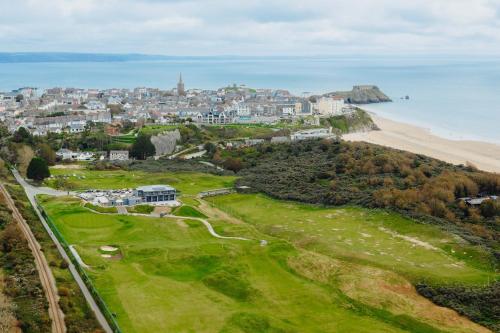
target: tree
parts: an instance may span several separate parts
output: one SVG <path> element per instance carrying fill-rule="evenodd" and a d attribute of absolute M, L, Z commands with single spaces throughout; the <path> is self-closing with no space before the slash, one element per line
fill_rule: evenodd
<path fill-rule="evenodd" d="M 242 159 L 229 157 L 225 160 L 223 166 L 224 164 L 225 169 L 230 170 L 236 173 L 242 169 L 243 167 L 241 160 Z"/>
<path fill-rule="evenodd" d="M 487 218 L 493 217 L 498 214 L 500 213 L 500 204 L 495 200 L 490 199 L 485 201 L 480 205 L 480 209 L 481 215 Z"/>
<path fill-rule="evenodd" d="M 130 155 L 135 158 L 141 160 L 145 160 L 147 157 L 154 156 L 155 152 L 156 152 L 155 147 L 151 142 L 151 137 L 148 135 L 143 134 L 139 134 L 139 135 L 136 140 L 136 141 L 132 146 L 130 151 Z"/>
<path fill-rule="evenodd" d="M 31 161 L 28 167 L 27 172 L 27 177 L 34 180 L 38 181 L 42 181 L 44 179 L 49 177 L 50 173 L 47 162 L 42 158 L 36 157 L 34 157 Z"/>
<path fill-rule="evenodd" d="M 38 155 L 45 160 L 48 164 L 49 165 L 55 165 L 56 159 L 56 154 L 52 148 L 46 143 L 40 143 L 38 146 Z"/>
<path fill-rule="evenodd" d="M 13 139 L 12 140 L 17 143 L 22 143 L 20 142 L 28 143 L 28 144 L 32 142 L 32 136 L 30 132 L 25 128 L 23 127 L 21 127 L 15 131 L 13 135 Z"/>

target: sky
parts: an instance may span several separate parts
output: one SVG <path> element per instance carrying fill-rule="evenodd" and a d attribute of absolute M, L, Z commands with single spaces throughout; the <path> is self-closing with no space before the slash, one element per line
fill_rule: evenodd
<path fill-rule="evenodd" d="M 500 55 L 500 0 L 243 0 L 0 0 L 0 52 L 79 52 L 102 53 L 135 53 L 173 55 L 282 55 L 299 56 L 356 54 L 383 55 Z"/>

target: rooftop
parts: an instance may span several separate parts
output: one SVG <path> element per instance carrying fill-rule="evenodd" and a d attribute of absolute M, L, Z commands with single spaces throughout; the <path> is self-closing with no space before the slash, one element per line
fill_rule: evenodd
<path fill-rule="evenodd" d="M 176 190 L 172 187 L 167 185 L 149 185 L 147 186 L 141 186 L 136 189 L 138 191 L 143 191 L 147 192 L 154 191 L 167 191 Z"/>

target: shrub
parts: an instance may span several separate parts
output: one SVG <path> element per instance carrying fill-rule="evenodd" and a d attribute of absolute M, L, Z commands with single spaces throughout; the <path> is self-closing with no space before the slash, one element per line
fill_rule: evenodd
<path fill-rule="evenodd" d="M 49 177 L 50 173 L 47 162 L 43 159 L 38 157 L 34 157 L 28 166 L 27 171 L 27 177 L 34 180 L 38 181 L 42 181 L 44 179 Z"/>

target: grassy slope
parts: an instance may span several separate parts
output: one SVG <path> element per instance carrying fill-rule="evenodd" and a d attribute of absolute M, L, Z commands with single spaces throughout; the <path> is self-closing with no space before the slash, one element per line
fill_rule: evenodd
<path fill-rule="evenodd" d="M 299 328 L 303 332 L 322 331 L 369 332 L 401 332 L 400 324 L 391 323 L 393 319 L 353 310 L 351 302 L 347 299 L 337 296 L 335 291 L 294 274 L 285 263 L 287 257 L 297 255 L 293 248 L 278 240 L 266 247 L 259 246 L 258 242 L 226 241 L 212 238 L 203 227 L 191 224 L 185 225 L 169 219 L 156 219 L 127 216 L 110 216 L 96 215 L 80 207 L 77 201 L 64 202 L 64 199 L 49 199 L 43 204 L 71 245 L 75 244 L 86 263 L 94 267 L 91 275 L 106 301 L 116 314 L 119 322 L 126 332 L 157 332 L 161 331 L 184 332 L 246 332 L 240 328 L 250 326 L 250 332 L 262 325 L 289 331 Z M 125 257 L 119 261 L 108 261 L 99 256 L 98 247 L 109 244 L 118 245 Z M 252 235 L 256 232 L 239 226 L 238 231 Z M 218 223 L 218 228 L 228 228 L 227 232 L 231 234 L 231 227 Z"/>
<path fill-rule="evenodd" d="M 143 185 L 166 184 L 173 186 L 184 194 L 195 194 L 207 189 L 212 189 L 223 188 L 232 186 L 236 177 L 226 176 L 217 176 L 208 174 L 196 173 L 148 173 L 140 171 L 122 171 L 124 170 L 108 171 L 72 170 L 51 168 L 51 174 L 55 176 L 68 176 L 70 181 L 76 185 L 76 190 L 97 189 L 116 189 L 131 188 Z M 50 186 L 54 180 L 47 180 L 46 184 Z M 81 179 L 82 175 L 86 178 Z"/>
<path fill-rule="evenodd" d="M 327 208 L 274 200 L 262 195 L 249 195 L 234 194 L 230 195 L 208 198 L 215 206 L 230 213 L 255 226 L 260 230 L 268 234 L 286 239 L 298 246 L 334 257 L 347 259 L 360 263 L 365 263 L 397 271 L 417 280 L 430 279 L 435 281 L 460 282 L 477 284 L 486 282 L 496 276 L 491 271 L 486 256 L 479 247 L 473 247 L 465 244 L 456 238 L 440 231 L 437 227 L 418 224 L 397 214 L 379 210 L 371 210 L 355 207 Z M 419 245 L 416 240 L 424 240 L 425 244 Z"/>

